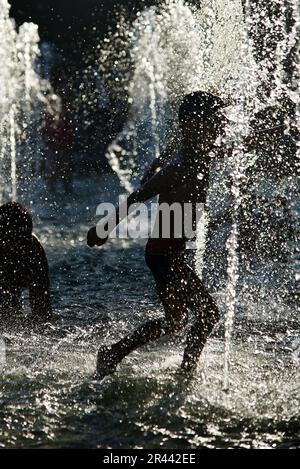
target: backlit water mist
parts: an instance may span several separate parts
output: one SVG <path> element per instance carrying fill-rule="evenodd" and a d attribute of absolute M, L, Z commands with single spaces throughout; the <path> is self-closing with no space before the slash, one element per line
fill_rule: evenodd
<path fill-rule="evenodd" d="M 41 79 L 37 72 L 38 60 L 40 54 L 38 29 L 37 25 L 30 23 L 25 23 L 17 30 L 13 20 L 9 16 L 10 4 L 5 0 L 0 0 L 0 32 L 1 36 L 0 49 L 0 58 L 1 62 L 0 77 L 0 178 L 1 185 L 0 192 L 0 200 L 16 200 L 22 191 L 27 191 L 39 174 L 41 155 L 41 139 L 39 135 L 41 128 L 41 122 L 43 107 L 46 103 L 45 93 L 51 90 L 49 83 Z"/>
<path fill-rule="evenodd" d="M 256 3 L 236 1 L 204 1 L 198 9 L 181 0 L 169 0 L 163 6 L 149 8 L 139 15 L 133 25 L 120 24 L 121 33 L 111 38 L 110 48 L 114 51 L 121 34 L 127 41 L 134 72 L 127 83 L 131 108 L 131 116 L 127 125 L 109 148 L 108 159 L 125 189 L 132 190 L 136 178 L 151 159 L 158 156 L 166 141 L 176 130 L 176 112 L 181 97 L 192 91 L 200 89 L 217 93 L 233 105 L 227 114 L 233 123 L 228 127 L 225 145 L 233 151 L 233 157 L 223 163 L 222 176 L 219 181 L 212 177 L 213 184 L 208 213 L 213 213 L 217 204 L 220 213 L 230 202 L 233 206 L 230 233 L 225 244 L 227 251 L 226 335 L 225 356 L 225 387 L 229 386 L 228 379 L 230 340 L 236 307 L 239 271 L 238 246 L 240 205 L 250 194 L 243 194 L 240 186 L 247 186 L 248 174 L 259 156 L 255 150 L 249 151 L 244 144 L 244 139 L 251 133 L 250 123 L 256 114 L 271 106 L 279 106 L 283 98 L 291 100 L 295 106 L 299 105 L 299 76 L 298 49 L 299 15 L 296 2 L 291 1 L 289 5 L 273 7 L 257 7 Z M 253 31 L 257 31 L 271 11 L 271 15 L 265 27 L 263 40 L 256 45 Z M 198 235 L 198 265 L 203 266 L 202 258 L 204 253 L 203 236 Z M 286 114 L 286 122 L 289 128 L 297 128 L 297 111 L 292 119 Z M 267 166 L 264 175 L 260 174 L 261 181 L 259 190 L 263 193 L 265 181 L 269 176 Z M 227 175 L 230 180 L 226 198 L 220 196 Z M 266 217 L 266 237 L 270 235 L 267 226 L 273 222 Z M 122 55 L 117 58 L 124 70 L 124 59 Z M 292 183 L 296 192 L 296 181 L 294 176 Z M 203 233 L 203 224 L 199 228 L 199 234 Z M 269 153 L 277 150 L 269 148 Z M 265 192 L 270 196 L 268 187 Z"/>
<path fill-rule="evenodd" d="M 55 318 L 42 335 L 30 331 L 2 329 L 7 358 L 0 378 L 0 445 L 6 447 L 221 448 L 268 448 L 299 444 L 295 438 L 299 431 L 299 385 L 300 347 L 297 284 L 299 280 L 299 254 L 297 247 L 299 200 L 296 175 L 297 127 L 299 121 L 298 12 L 296 3 L 291 0 L 275 13 L 269 11 L 262 43 L 257 38 L 267 12 L 255 8 L 256 2 L 203 1 L 198 9 L 181 0 L 173 0 L 142 11 L 132 25 L 121 17 L 117 35 L 106 38 L 98 64 L 107 81 L 115 84 L 121 106 L 129 98 L 129 118 L 126 126 L 109 147 L 108 159 L 116 173 L 76 180 L 74 196 L 48 195 L 39 186 L 20 192 L 16 174 L 27 174 L 29 149 L 19 137 L 30 120 L 34 136 L 35 120 L 27 115 L 39 117 L 41 85 L 34 64 L 38 55 L 36 27 L 26 25 L 27 39 L 18 41 L 20 54 L 16 57 L 17 32 L 7 15 L 7 1 L 1 0 L 0 21 L 9 33 L 1 36 L 0 54 L 4 57 L 0 71 L 1 129 L 1 189 L 5 199 L 20 197 L 29 204 L 35 220 L 35 229 L 47 251 L 51 273 Z M 183 94 L 198 89 L 217 92 L 230 102 L 229 115 L 231 122 L 223 144 L 234 157 L 217 160 L 212 170 L 207 215 L 206 253 L 202 261 L 205 241 L 201 231 L 198 259 L 203 280 L 217 301 L 224 317 L 205 347 L 197 374 L 188 382 L 177 373 L 184 345 L 184 333 L 173 340 L 165 339 L 130 355 L 115 375 L 100 383 L 93 380 L 97 350 L 100 344 L 110 344 L 144 320 L 162 315 L 151 276 L 144 263 L 142 242 L 113 240 L 102 249 L 91 251 L 85 245 L 86 230 L 94 223 L 97 203 L 117 200 L 118 193 L 136 186 L 141 172 L 163 149 L 168 139 L 177 133 L 176 112 Z M 245 147 L 245 137 L 250 135 L 253 117 L 271 106 L 283 107 L 288 129 L 281 145 L 267 141 L 253 151 Z M 270 166 L 267 157 L 271 148 L 276 157 Z M 24 69 L 34 78 L 26 82 Z M 286 101 L 294 112 L 286 110 Z M 9 75 L 12 86 L 7 87 Z"/>

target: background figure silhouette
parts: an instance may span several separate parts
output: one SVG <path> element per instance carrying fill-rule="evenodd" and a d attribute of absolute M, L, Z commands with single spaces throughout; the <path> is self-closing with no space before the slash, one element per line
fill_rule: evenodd
<path fill-rule="evenodd" d="M 62 103 L 60 103 L 60 107 L 57 112 L 53 111 L 47 113 L 43 130 L 43 138 L 47 148 L 46 163 L 46 170 L 47 188 L 50 193 L 55 191 L 55 182 L 61 179 L 66 194 L 72 193 L 73 189 L 73 176 L 72 153 L 75 138 L 73 125 L 68 112 Z"/>

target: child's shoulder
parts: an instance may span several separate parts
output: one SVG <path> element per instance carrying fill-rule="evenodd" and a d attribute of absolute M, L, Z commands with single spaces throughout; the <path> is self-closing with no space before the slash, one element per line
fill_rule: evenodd
<path fill-rule="evenodd" d="M 43 255 L 45 252 L 42 244 L 38 237 L 34 234 L 32 234 L 32 241 L 33 253 L 36 255 Z"/>

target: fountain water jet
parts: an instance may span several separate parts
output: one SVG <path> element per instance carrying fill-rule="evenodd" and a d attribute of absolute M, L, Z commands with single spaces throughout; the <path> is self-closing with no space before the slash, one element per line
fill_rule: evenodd
<path fill-rule="evenodd" d="M 176 115 L 181 97 L 190 92 L 200 89 L 209 91 L 216 90 L 225 97 L 232 94 L 237 77 L 241 51 L 240 44 L 240 36 L 242 32 L 242 10 L 240 1 L 204 1 L 199 10 L 191 6 L 183 0 L 168 0 L 158 7 L 151 7 L 140 13 L 132 25 L 120 22 L 120 26 L 116 37 L 107 39 L 107 49 L 117 50 L 116 42 L 123 36 L 127 39 L 123 41 L 129 51 L 130 67 L 128 63 L 128 54 L 121 53 L 111 61 L 114 68 L 114 79 L 128 90 L 129 120 L 126 126 L 109 147 L 107 156 L 111 165 L 118 175 L 123 186 L 130 191 L 135 184 L 136 177 L 151 160 L 159 154 L 171 132 L 176 132 Z M 127 67 L 133 70 L 128 82 L 124 84 L 123 70 Z M 108 51 L 103 51 L 104 61 L 109 56 Z M 119 65 L 120 76 L 116 73 Z"/>
<path fill-rule="evenodd" d="M 38 27 L 32 23 L 25 23 L 17 30 L 13 19 L 9 17 L 10 6 L 7 0 L 0 0 L 0 30 L 1 34 L 0 51 L 0 58 L 2 66 L 0 70 L 0 192 L 0 200 L 18 199 L 29 190 L 33 179 L 37 177 L 38 172 L 41 144 L 39 137 L 43 108 L 46 102 L 45 93 L 50 91 L 50 86 L 48 82 L 40 78 L 36 71 L 37 61 L 39 57 L 39 44 Z"/>
<path fill-rule="evenodd" d="M 263 58 L 261 62 L 257 60 L 250 65 L 248 61 L 242 60 L 240 70 L 242 79 L 238 81 L 238 88 L 241 94 L 241 106 L 238 112 L 238 129 L 231 128 L 227 130 L 227 135 L 234 143 L 233 150 L 234 163 L 231 171 L 232 179 L 233 210 L 232 217 L 232 228 L 227 243 L 228 256 L 227 311 L 225 321 L 225 355 L 224 378 L 224 388 L 228 391 L 229 381 L 230 346 L 237 300 L 237 292 L 239 272 L 238 249 L 239 227 L 238 228 L 239 210 L 243 197 L 240 184 L 245 176 L 247 167 L 253 165 L 251 159 L 247 158 L 246 149 L 243 143 L 243 136 L 248 136 L 250 119 L 261 109 L 270 106 L 280 106 L 282 100 L 285 96 L 290 98 L 295 104 L 299 103 L 299 94 L 297 98 L 292 90 L 293 84 L 292 77 L 289 77 L 285 64 L 287 56 L 293 57 L 293 49 L 297 47 L 299 28 L 299 16 L 294 0 L 291 0 L 289 7 L 292 14 L 293 24 L 291 31 L 287 31 L 287 5 L 280 7 L 279 12 L 267 28 L 267 33 L 264 37 L 264 45 L 260 51 Z M 266 7 L 256 11 L 254 16 L 251 7 L 251 0 L 245 0 L 243 5 L 245 15 L 243 41 L 243 47 L 245 51 L 244 57 L 257 57 L 251 32 L 259 22 L 258 17 L 265 22 L 266 18 Z M 271 38 L 274 34 L 280 39 L 273 51 L 270 47 Z M 294 62 L 292 66 L 294 73 L 298 68 L 298 64 Z M 297 54 L 294 54 L 294 60 L 297 61 Z M 272 81 L 269 77 L 273 74 Z"/>

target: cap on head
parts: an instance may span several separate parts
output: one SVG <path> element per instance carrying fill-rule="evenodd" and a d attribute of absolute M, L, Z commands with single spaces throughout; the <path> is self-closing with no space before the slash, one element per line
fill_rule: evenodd
<path fill-rule="evenodd" d="M 9 238 L 13 239 L 18 238 L 27 238 L 32 235 L 33 224 L 31 215 L 25 207 L 18 203 L 14 202 L 10 202 L 0 206 L 0 240 L 3 240 Z"/>
<path fill-rule="evenodd" d="M 192 120 L 200 120 L 205 119 L 209 117 L 216 112 L 223 108 L 227 106 L 227 105 L 221 98 L 204 91 L 197 91 L 192 93 L 185 96 L 179 110 L 179 122 L 188 122 Z"/>

